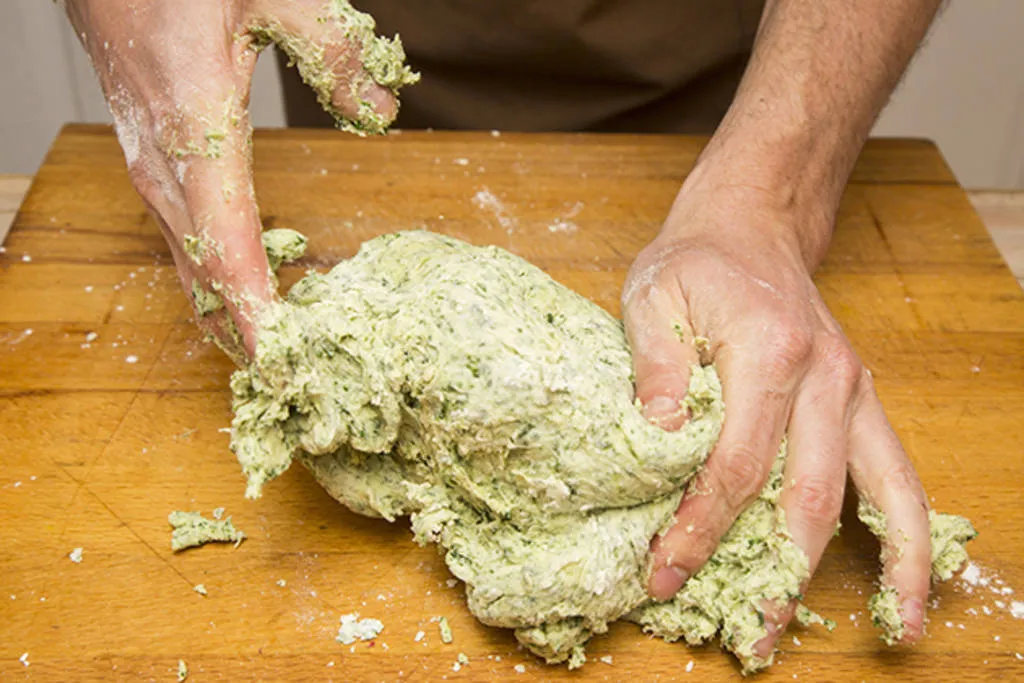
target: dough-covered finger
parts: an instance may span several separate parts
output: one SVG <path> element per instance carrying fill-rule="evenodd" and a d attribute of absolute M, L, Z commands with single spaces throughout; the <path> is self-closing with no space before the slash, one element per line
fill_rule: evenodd
<path fill-rule="evenodd" d="M 299 0 L 285 3 L 262 0 L 256 4 L 255 20 L 248 30 L 258 39 L 275 42 L 295 64 L 304 80 L 316 93 L 320 104 L 337 119 L 341 128 L 361 134 L 382 134 L 393 121 L 398 111 L 397 90 L 403 86 L 417 81 L 419 76 L 404 64 L 404 51 L 398 37 L 391 40 L 374 35 L 375 23 L 370 15 L 357 11 L 345 0 Z"/>
<path fill-rule="evenodd" d="M 654 540 L 652 570 L 648 590 L 657 599 L 668 599 L 706 562 L 739 514 L 764 486 L 778 451 L 790 410 L 792 389 L 789 381 L 779 382 L 762 372 L 765 357 L 751 348 L 739 349 L 726 347 L 717 358 L 723 386 L 725 419 L 721 436 L 704 468 L 691 484 L 675 516 L 675 523 L 666 533 Z"/>
<path fill-rule="evenodd" d="M 636 395 L 641 404 L 644 417 L 670 432 L 679 429 L 687 418 L 684 402 L 690 379 L 690 367 L 699 362 L 699 354 L 694 345 L 694 337 L 684 310 L 680 311 L 678 302 L 663 289 L 652 287 L 634 293 L 625 304 L 624 322 L 632 353 L 635 377 Z"/>
<path fill-rule="evenodd" d="M 779 503 L 785 514 L 786 526 L 793 540 L 808 558 L 808 572 L 813 576 L 828 543 L 834 535 L 841 511 L 845 488 L 850 402 L 858 380 L 859 364 L 851 352 L 844 351 L 821 358 L 798 390 L 789 424 L 787 454 Z M 760 642 L 756 649 L 763 658 L 770 655 L 780 634 L 784 632 L 795 611 L 796 602 L 786 605 L 765 605 L 765 620 L 769 636 Z M 847 349 L 844 343 L 836 348 Z"/>
<path fill-rule="evenodd" d="M 867 386 L 852 418 L 849 463 L 851 476 L 863 503 L 858 512 L 875 534 L 882 536 L 883 590 L 878 597 L 892 604 L 891 612 L 899 611 L 889 616 L 894 634 L 903 642 L 914 642 L 922 633 L 930 580 L 931 548 L 928 506 L 923 488 L 913 466 L 886 418 L 881 404 L 873 389 Z M 872 610 L 880 613 L 885 605 L 878 605 Z"/>
<path fill-rule="evenodd" d="M 261 225 L 252 179 L 251 128 L 247 110 L 249 81 L 254 55 L 242 53 L 249 61 L 242 64 L 233 56 L 226 57 L 240 70 L 230 78 L 208 79 L 188 102 L 182 103 L 161 122 L 159 143 L 166 162 L 171 169 L 188 218 L 186 225 L 170 225 L 169 238 L 186 258 L 183 284 L 195 303 L 201 318 L 214 301 L 220 301 L 230 320 L 219 321 L 217 337 L 230 346 L 240 341 L 249 355 L 255 352 L 255 323 L 260 309 L 276 297 L 276 290 L 260 237 Z"/>

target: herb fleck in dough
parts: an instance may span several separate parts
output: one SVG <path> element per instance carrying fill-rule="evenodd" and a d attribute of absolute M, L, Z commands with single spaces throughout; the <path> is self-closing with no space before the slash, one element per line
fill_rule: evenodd
<path fill-rule="evenodd" d="M 514 629 L 521 644 L 548 661 L 582 665 L 586 640 L 620 618 L 631 619 L 656 636 L 698 644 L 718 635 L 749 672 L 772 662 L 755 654 L 753 644 L 766 634 L 760 604 L 798 598 L 808 574 L 808 559 L 790 539 L 778 502 L 785 445 L 759 498 L 742 514 L 705 567 L 670 602 L 652 603 L 646 593 L 650 539 L 670 523 L 687 483 L 706 460 L 724 420 L 720 383 L 713 367 L 694 367 L 685 406 L 691 418 L 679 432 L 667 432 L 645 421 L 634 402 L 630 354 L 621 323 L 593 303 L 558 284 L 534 266 L 496 247 L 478 247 L 423 231 L 381 236 L 326 274 L 310 274 L 262 319 L 255 362 L 233 375 L 234 413 L 231 445 L 247 477 L 250 498 L 298 458 L 334 498 L 358 513 L 392 520 L 408 514 L 418 543 L 437 543 L 451 572 L 465 583 L 470 611 L 485 624 Z"/>

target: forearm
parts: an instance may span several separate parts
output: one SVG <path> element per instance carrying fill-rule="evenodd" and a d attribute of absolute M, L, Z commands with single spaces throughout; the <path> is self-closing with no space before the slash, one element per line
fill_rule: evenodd
<path fill-rule="evenodd" d="M 861 0 L 846 2 L 836 0 L 768 0 L 749 65 L 732 106 L 704 153 L 688 183 L 728 187 L 756 192 L 785 212 L 793 212 L 803 258 L 812 269 L 823 257 L 831 234 L 832 218 L 856 158 L 876 118 L 890 96 L 937 11 L 941 0 Z"/>

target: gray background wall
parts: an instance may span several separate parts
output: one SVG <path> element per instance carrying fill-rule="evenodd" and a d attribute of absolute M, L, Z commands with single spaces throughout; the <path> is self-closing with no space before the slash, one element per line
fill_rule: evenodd
<path fill-rule="evenodd" d="M 927 137 L 936 140 L 963 184 L 971 188 L 1024 189 L 1024 9 L 1022 0 L 951 0 L 875 129 L 875 135 Z M 48 0 L 1 0 L 0 11 L 0 173 L 33 173 L 59 127 L 66 121 L 109 121 L 106 109 L 87 60 L 58 6 Z M 252 111 L 256 126 L 283 126 L 284 118 L 278 78 L 267 54 L 260 61 L 253 90 Z"/>

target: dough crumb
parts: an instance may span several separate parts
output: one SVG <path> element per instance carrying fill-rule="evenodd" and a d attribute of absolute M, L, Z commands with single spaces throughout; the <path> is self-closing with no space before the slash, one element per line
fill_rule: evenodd
<path fill-rule="evenodd" d="M 200 583 L 195 585 L 193 589 L 196 593 L 202 596 L 207 596 L 208 592 L 204 584 Z"/>
<path fill-rule="evenodd" d="M 518 673 L 520 674 L 525 673 L 526 669 L 525 665 L 521 664 L 518 664 L 514 666 L 514 670 Z"/>
<path fill-rule="evenodd" d="M 77 564 L 82 562 L 83 556 L 83 548 L 79 547 L 74 549 L 69 553 L 68 557 L 71 561 Z"/>
<path fill-rule="evenodd" d="M 271 270 L 276 272 L 282 264 L 296 261 L 304 255 L 307 249 L 308 241 L 304 235 L 294 230 L 283 228 L 265 230 L 261 236 L 262 243 L 266 252 Z"/>
<path fill-rule="evenodd" d="M 819 624 L 823 626 L 830 632 L 834 631 L 837 625 L 835 621 L 824 617 L 806 607 L 805 605 L 799 604 L 796 609 L 795 617 L 800 624 L 804 626 L 809 626 L 813 624 Z M 851 621 L 855 616 L 851 614 Z"/>
<path fill-rule="evenodd" d="M 453 642 L 453 635 L 450 626 L 446 617 L 439 617 L 438 622 L 442 643 L 449 644 Z"/>
<path fill-rule="evenodd" d="M 187 679 L 189 674 L 189 670 L 184 660 L 179 659 L 177 673 L 177 681 L 181 683 Z"/>
<path fill-rule="evenodd" d="M 210 520 L 203 517 L 197 512 L 174 511 L 168 515 L 168 521 L 173 528 L 171 543 L 172 552 L 175 552 L 213 542 L 234 542 L 236 547 L 247 537 L 243 532 L 235 528 L 230 517 L 222 521 Z"/>
<path fill-rule="evenodd" d="M 341 624 L 335 640 L 349 646 L 357 640 L 364 641 L 370 641 L 377 637 L 382 631 L 384 627 L 380 620 L 368 618 L 360 620 L 358 612 L 344 615 L 340 618 Z"/>

